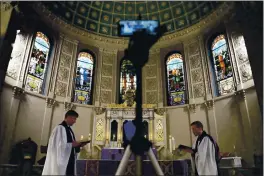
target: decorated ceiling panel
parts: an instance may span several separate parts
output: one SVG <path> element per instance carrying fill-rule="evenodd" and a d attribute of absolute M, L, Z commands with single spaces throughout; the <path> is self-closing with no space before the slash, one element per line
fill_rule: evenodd
<path fill-rule="evenodd" d="M 221 2 L 201 1 L 153 1 L 85 1 L 81 2 L 71 1 L 61 1 L 51 2 L 45 1 L 47 2 L 42 2 L 51 12 L 60 17 L 66 22 L 84 30 L 94 33 L 106 36 L 117 37 L 117 22 L 120 20 L 133 20 L 137 19 L 139 12 L 141 15 L 143 20 L 159 20 L 161 24 L 165 24 L 167 26 L 168 30 L 167 34 L 181 30 L 200 21 L 202 19 L 211 13 L 221 4 Z"/>

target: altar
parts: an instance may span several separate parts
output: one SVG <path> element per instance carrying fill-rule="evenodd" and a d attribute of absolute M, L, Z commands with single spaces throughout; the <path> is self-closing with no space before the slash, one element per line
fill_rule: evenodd
<path fill-rule="evenodd" d="M 98 176 L 98 175 L 103 176 L 114 176 L 119 165 L 120 161 L 104 160 L 77 160 L 76 165 L 77 171 L 77 175 Z M 159 160 L 158 162 L 161 167 L 162 170 L 166 176 L 190 176 L 191 174 L 191 161 L 189 160 L 173 160 L 175 161 L 167 160 Z M 153 166 L 150 161 L 148 161 L 144 160 L 142 164 L 142 175 L 145 176 L 152 176 L 156 175 Z M 135 161 L 129 161 L 127 166 L 125 170 L 124 176 L 134 176 L 136 167 Z"/>
<path fill-rule="evenodd" d="M 101 159 L 104 160 L 110 160 L 121 161 L 121 160 L 123 156 L 125 151 L 124 148 L 103 148 L 101 152 Z M 146 152 L 142 158 L 144 160 L 149 160 L 149 156 L 148 158 L 147 154 Z M 153 152 L 157 159 L 157 151 L 154 147 L 153 150 L 152 148 Z M 135 160 L 135 156 L 133 153 L 130 157 L 130 160 Z"/>
<path fill-rule="evenodd" d="M 98 148 L 102 150 L 105 148 L 122 148 L 124 140 L 126 135 L 124 131 L 124 126 L 127 122 L 135 119 L 135 107 L 128 107 L 123 104 L 111 104 L 104 108 L 95 108 L 95 112 L 93 130 L 92 144 Z M 143 103 L 142 110 L 144 130 L 144 136 L 152 142 L 154 148 L 163 147 L 161 146 L 167 147 L 166 121 L 165 110 L 161 108 L 156 108 L 155 105 L 144 105 Z"/>

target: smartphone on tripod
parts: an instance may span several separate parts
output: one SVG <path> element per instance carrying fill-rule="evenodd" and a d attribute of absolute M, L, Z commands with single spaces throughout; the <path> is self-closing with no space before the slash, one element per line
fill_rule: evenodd
<path fill-rule="evenodd" d="M 139 31 L 146 30 L 147 33 L 151 35 L 155 35 L 157 34 L 157 30 L 160 26 L 159 21 L 155 20 L 120 20 L 118 23 L 118 35 L 121 37 L 128 37 L 132 36 L 134 32 Z"/>

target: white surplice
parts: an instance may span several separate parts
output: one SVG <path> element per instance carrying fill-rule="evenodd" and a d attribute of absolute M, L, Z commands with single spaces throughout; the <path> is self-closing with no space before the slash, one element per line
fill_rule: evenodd
<path fill-rule="evenodd" d="M 65 175 L 72 148 L 72 143 L 67 143 L 67 136 L 65 127 L 61 125 L 59 125 L 54 128 L 50 137 L 48 147 L 45 164 L 43 170 L 42 175 Z M 76 174 L 76 159 L 75 161 L 75 176 Z"/>
<path fill-rule="evenodd" d="M 218 174 L 217 166 L 215 156 L 215 147 L 213 142 L 208 138 L 210 137 L 205 136 L 199 144 L 198 142 L 198 146 L 197 151 L 195 154 L 194 163 L 195 161 L 195 166 L 199 176 L 208 175 L 213 176 L 217 176 Z M 193 149 L 195 149 L 196 141 L 195 142 L 193 146 Z"/>

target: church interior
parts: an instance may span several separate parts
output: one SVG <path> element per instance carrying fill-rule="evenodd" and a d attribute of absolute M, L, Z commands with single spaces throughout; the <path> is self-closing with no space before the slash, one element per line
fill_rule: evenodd
<path fill-rule="evenodd" d="M 11 175 L 17 172 L 20 155 L 29 156 L 33 162 L 32 174 L 41 175 L 45 151 L 52 129 L 63 121 L 65 113 L 69 110 L 74 110 L 80 115 L 72 128 L 78 140 L 87 139 L 91 141 L 87 146 L 83 147 L 78 155 L 77 166 L 77 175 L 114 175 L 120 161 L 124 153 L 124 125 L 135 118 L 135 94 L 137 89 L 142 89 L 142 112 L 145 138 L 152 142 L 153 151 L 165 175 L 191 175 L 193 171 L 191 155 L 177 150 L 178 145 L 192 146 L 195 138 L 191 130 L 190 124 L 195 121 L 202 121 L 205 131 L 217 141 L 222 157 L 220 168 L 222 175 L 262 175 L 263 145 L 263 36 L 263 2 L 245 1 L 125 1 L 57 1 L 5 2 L 1 1 L 0 79 L 0 175 Z M 128 58 L 124 58 L 130 37 L 120 36 L 118 22 L 128 20 L 137 20 L 139 15 L 143 21 L 155 20 L 167 27 L 167 32 L 150 48 L 148 62 L 142 67 L 142 87 L 137 87 L 137 76 L 134 65 Z M 145 175 L 156 175 L 146 155 L 142 167 Z M 135 163 L 132 155 L 124 175 L 135 175 Z M 27 149 L 22 148 L 26 143 L 30 143 Z"/>

